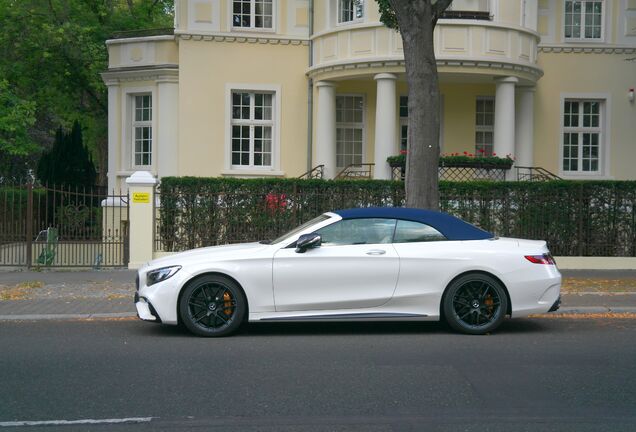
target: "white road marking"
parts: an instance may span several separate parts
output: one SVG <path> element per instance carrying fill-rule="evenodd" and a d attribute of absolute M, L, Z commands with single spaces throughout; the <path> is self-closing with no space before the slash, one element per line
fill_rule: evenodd
<path fill-rule="evenodd" d="M 93 419 L 71 420 L 58 420 L 36 421 L 24 421 L 0 422 L 0 427 L 38 426 L 78 425 L 87 424 L 107 424 L 130 423 L 139 423 L 150 422 L 154 417 L 140 417 L 138 418 L 106 419 Z"/>

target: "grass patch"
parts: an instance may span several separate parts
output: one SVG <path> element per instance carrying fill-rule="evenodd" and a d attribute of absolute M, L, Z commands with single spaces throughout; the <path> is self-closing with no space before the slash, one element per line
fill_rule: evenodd
<path fill-rule="evenodd" d="M 531 318 L 558 319 L 636 319 L 636 313 L 616 313 L 609 312 L 605 313 L 587 313 L 583 314 L 575 313 L 570 314 L 562 313 L 563 314 L 557 313 L 530 315 Z"/>
<path fill-rule="evenodd" d="M 131 298 L 131 295 L 129 294 L 111 294 L 107 296 L 107 300 L 111 300 L 127 298 Z"/>
<path fill-rule="evenodd" d="M 636 292 L 636 279 L 607 279 L 585 278 L 569 278 L 567 277 L 563 279 L 561 289 L 562 293 L 595 292 L 609 293 L 616 292 Z"/>
<path fill-rule="evenodd" d="M 44 287 L 44 283 L 40 281 L 26 281 L 13 286 L 8 286 L 0 285 L 0 301 L 5 301 L 24 300 L 29 298 L 31 293 L 34 289 L 38 289 Z"/>

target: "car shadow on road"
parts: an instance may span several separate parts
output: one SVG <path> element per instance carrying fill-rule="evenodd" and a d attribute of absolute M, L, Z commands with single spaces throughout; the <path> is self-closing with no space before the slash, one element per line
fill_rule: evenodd
<path fill-rule="evenodd" d="M 406 335 L 410 334 L 427 335 L 438 335 L 443 334 L 464 336 L 450 329 L 444 322 L 292 322 L 271 322 L 267 323 L 245 323 L 233 337 L 270 336 L 290 336 L 294 335 L 311 336 L 338 335 Z M 533 319 L 507 319 L 502 324 L 492 335 L 503 334 L 539 333 L 549 331 L 549 325 L 545 321 Z M 140 322 L 136 329 L 141 333 L 158 337 L 178 337 L 189 336 L 196 337 L 182 327 L 165 325 L 149 325 Z"/>
<path fill-rule="evenodd" d="M 272 336 L 277 335 L 341 335 L 364 334 L 372 335 L 391 334 L 417 334 L 421 335 L 428 334 L 432 335 L 445 334 L 459 334 L 450 329 L 446 323 L 440 322 L 312 322 L 310 323 L 251 323 L 243 327 L 238 334 L 243 336 L 262 335 Z M 540 322 L 529 320 L 507 320 L 492 334 L 528 333 L 545 331 L 546 327 Z"/>

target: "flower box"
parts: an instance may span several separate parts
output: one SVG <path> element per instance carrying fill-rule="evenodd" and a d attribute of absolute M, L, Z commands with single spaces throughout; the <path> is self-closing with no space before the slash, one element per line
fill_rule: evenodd
<path fill-rule="evenodd" d="M 471 168 L 494 169 L 501 169 L 510 170 L 515 160 L 509 155 L 503 158 L 495 156 L 476 156 L 466 153 L 464 154 L 444 154 L 439 157 L 439 167 L 462 167 Z M 388 164 L 392 167 L 405 167 L 406 163 L 406 154 L 387 157 Z"/>

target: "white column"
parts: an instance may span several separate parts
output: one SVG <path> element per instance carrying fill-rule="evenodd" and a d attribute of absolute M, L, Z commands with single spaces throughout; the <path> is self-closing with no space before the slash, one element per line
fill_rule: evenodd
<path fill-rule="evenodd" d="M 315 144 L 316 165 L 324 164 L 324 169 L 323 175 L 325 179 L 332 179 L 337 175 L 336 168 L 336 100 L 335 83 L 324 81 L 320 81 L 316 84 L 318 95 L 318 103 L 316 131 L 316 146 Z"/>
<path fill-rule="evenodd" d="M 507 155 L 514 155 L 515 125 L 515 85 L 519 80 L 514 77 L 507 77 L 496 80 L 496 86 L 495 109 L 494 136 L 494 152 L 500 157 L 504 157 Z"/>
<path fill-rule="evenodd" d="M 379 179 L 391 179 L 391 169 L 386 160 L 390 156 L 396 152 L 397 125 L 396 76 L 388 73 L 381 73 L 374 77 L 377 83 L 376 114 L 375 137 L 374 178 Z"/>
<path fill-rule="evenodd" d="M 156 104 L 157 114 L 157 129 L 153 154 L 156 159 L 153 163 L 155 166 L 159 177 L 178 175 L 178 101 L 178 77 L 162 77 L 157 82 L 157 100 Z"/>
<path fill-rule="evenodd" d="M 518 87 L 518 100 L 516 106 L 516 134 L 514 155 L 516 159 L 515 165 L 520 166 L 533 166 L 534 138 L 534 99 L 535 87 Z"/>
<path fill-rule="evenodd" d="M 144 171 L 137 171 L 125 180 L 128 187 L 130 200 L 129 209 L 129 269 L 137 269 L 146 262 L 153 259 L 154 231 L 155 224 L 154 221 L 154 189 L 157 182 L 150 172 Z"/>
<path fill-rule="evenodd" d="M 108 166 L 107 168 L 108 190 L 111 194 L 115 189 L 117 194 L 123 185 L 118 184 L 116 174 L 120 169 L 118 162 L 120 159 L 121 146 L 119 141 L 122 132 L 120 127 L 121 111 L 124 105 L 120 103 L 120 89 L 118 81 L 111 81 L 106 83 L 108 87 Z"/>

